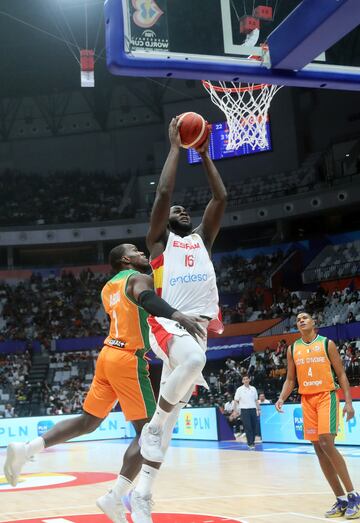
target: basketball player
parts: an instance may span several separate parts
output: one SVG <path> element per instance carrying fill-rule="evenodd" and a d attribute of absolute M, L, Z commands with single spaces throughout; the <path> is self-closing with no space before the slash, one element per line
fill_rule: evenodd
<path fill-rule="evenodd" d="M 147 312 L 168 318 L 175 322 L 192 336 L 203 337 L 203 332 L 198 323 L 202 319 L 187 316 L 169 305 L 154 292 L 152 277 L 144 274 L 149 268 L 149 261 L 133 244 L 121 244 L 110 251 L 109 261 L 112 267 L 117 273 L 102 289 L 102 300 L 104 308 L 111 320 L 109 333 L 97 361 L 95 375 L 83 406 L 83 414 L 73 419 L 61 421 L 42 436 L 28 443 L 9 443 L 4 470 L 7 481 L 13 486 L 17 485 L 21 469 L 30 458 L 44 449 L 93 431 L 99 426 L 118 400 L 126 419 L 132 422 L 137 434 L 125 453 L 121 472 L 111 492 L 97 500 L 97 506 L 115 523 L 126 523 L 125 510 L 120 499 L 131 486 L 132 482 L 139 472 L 143 461 L 139 447 L 139 435 L 144 425 L 154 413 L 156 405 L 148 373 L 148 366 L 145 355 L 149 348 L 149 328 L 146 320 Z M 132 498 L 132 518 L 135 523 L 143 523 L 143 500 L 135 494 Z M 159 463 L 145 462 L 149 469 L 158 469 Z"/>
<path fill-rule="evenodd" d="M 210 257 L 212 245 L 219 231 L 226 204 L 226 190 L 218 172 L 208 154 L 209 137 L 203 145 L 198 149 L 210 186 L 212 197 L 206 208 L 199 226 L 194 230 L 186 209 L 178 204 L 171 207 L 171 199 L 174 188 L 180 152 L 180 140 L 178 119 L 174 118 L 169 125 L 170 150 L 159 180 L 150 220 L 150 226 L 147 236 L 147 244 L 150 254 L 156 292 L 173 306 L 184 312 L 202 317 L 204 330 L 219 324 L 218 294 L 215 273 Z M 173 426 L 182 407 L 188 402 L 195 384 L 207 385 L 202 376 L 202 370 L 205 364 L 206 339 L 191 335 L 172 319 L 167 319 L 151 316 L 148 320 L 150 327 L 150 341 L 152 349 L 164 362 L 162 374 L 159 399 L 155 413 L 150 422 L 143 427 L 141 438 L 141 453 L 145 459 L 155 462 L 162 462 L 172 434 L 167 430 Z"/>
<path fill-rule="evenodd" d="M 346 464 L 342 456 L 336 448 L 334 442 L 338 429 L 339 402 L 336 391 L 338 387 L 335 381 L 335 373 L 346 398 L 343 412 L 347 422 L 354 417 L 354 412 L 349 385 L 339 353 L 334 342 L 316 333 L 314 320 L 308 312 L 300 312 L 297 316 L 297 324 L 301 337 L 288 347 L 287 356 L 288 366 L 287 377 L 276 405 L 277 411 L 282 412 L 282 406 L 294 388 L 297 379 L 302 404 L 304 425 L 304 438 L 312 442 L 322 470 L 336 497 L 336 501 L 331 509 L 325 513 L 325 517 L 332 518 L 344 516 L 348 519 L 356 519 L 360 517 L 360 496 L 355 490 L 349 475 Z M 343 485 L 347 491 L 346 496 Z"/>

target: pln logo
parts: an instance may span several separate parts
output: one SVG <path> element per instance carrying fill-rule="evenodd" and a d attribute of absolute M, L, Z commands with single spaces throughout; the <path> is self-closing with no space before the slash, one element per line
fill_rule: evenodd
<path fill-rule="evenodd" d="M 136 9 L 133 15 L 133 19 L 135 23 L 138 27 L 149 28 L 155 25 L 158 20 L 164 13 L 159 7 L 154 0 L 132 0 L 133 7 Z"/>
<path fill-rule="evenodd" d="M 37 425 L 37 430 L 38 436 L 41 436 L 48 431 L 54 426 L 54 423 L 52 421 L 48 420 L 41 420 Z"/>
<path fill-rule="evenodd" d="M 194 429 L 193 424 L 193 416 L 191 413 L 187 412 L 185 412 L 184 419 L 184 430 L 185 434 L 189 435 L 193 434 Z"/>
<path fill-rule="evenodd" d="M 303 415 L 302 410 L 300 407 L 296 407 L 298 408 L 295 408 L 293 414 L 294 426 L 295 432 L 297 439 L 302 440 L 304 439 L 304 432 Z"/>

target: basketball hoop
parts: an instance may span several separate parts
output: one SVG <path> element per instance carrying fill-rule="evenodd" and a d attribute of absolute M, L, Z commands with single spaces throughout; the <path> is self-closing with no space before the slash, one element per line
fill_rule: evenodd
<path fill-rule="evenodd" d="M 202 80 L 203 85 L 210 95 L 212 102 L 220 108 L 226 116 L 229 129 L 229 135 L 228 139 L 227 150 L 236 150 L 245 144 L 249 144 L 253 151 L 256 148 L 265 149 L 268 147 L 267 132 L 266 124 L 268 119 L 268 112 L 272 99 L 276 93 L 282 86 L 263 84 L 244 84 L 232 82 L 227 83 L 220 81 L 216 84 L 209 81 Z"/>

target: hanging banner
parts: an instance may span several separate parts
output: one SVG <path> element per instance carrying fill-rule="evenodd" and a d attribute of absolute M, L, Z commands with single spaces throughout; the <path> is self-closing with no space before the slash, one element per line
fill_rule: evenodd
<path fill-rule="evenodd" d="M 94 50 L 84 49 L 80 51 L 80 55 L 81 77 L 81 87 L 89 88 L 90 87 L 94 87 L 95 85 L 94 69 L 95 65 L 94 54 Z"/>
<path fill-rule="evenodd" d="M 167 15 L 167 0 L 128 0 L 128 8 L 130 24 L 130 51 L 167 51 L 169 46 Z"/>

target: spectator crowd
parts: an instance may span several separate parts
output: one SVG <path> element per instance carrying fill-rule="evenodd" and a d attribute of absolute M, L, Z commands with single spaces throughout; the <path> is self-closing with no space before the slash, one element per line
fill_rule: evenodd
<path fill-rule="evenodd" d="M 0 203 L 1 207 L 0 226 L 38 225 L 98 222 L 126 218 L 133 215 L 133 203 L 128 200 L 124 209 L 120 207 L 127 183 L 124 177 L 103 172 L 84 173 L 80 171 L 68 172 L 59 172 L 43 175 L 35 173 L 25 174 L 17 171 L 5 170 L 0 173 Z"/>
<path fill-rule="evenodd" d="M 46 345 L 52 339 L 103 335 L 107 328 L 107 320 L 101 315 L 100 290 L 108 278 L 94 275 L 89 269 L 81 273 L 79 279 L 70 272 L 64 272 L 60 278 L 52 276 L 44 280 L 39 274 L 34 274 L 29 280 L 21 282 L 14 286 L 0 281 L 0 341 L 13 340 L 39 340 Z"/>

